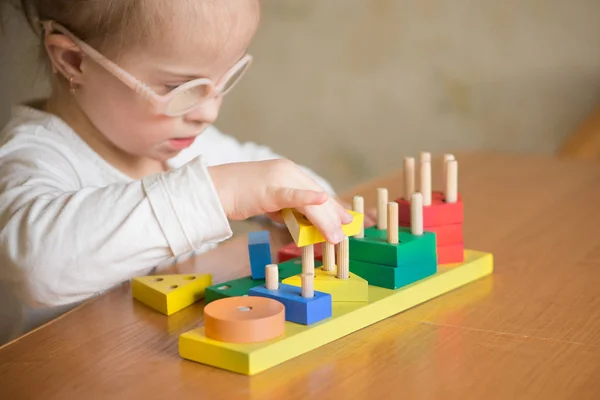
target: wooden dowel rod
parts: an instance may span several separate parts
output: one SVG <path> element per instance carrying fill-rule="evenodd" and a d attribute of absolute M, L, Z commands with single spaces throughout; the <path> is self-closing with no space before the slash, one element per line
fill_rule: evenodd
<path fill-rule="evenodd" d="M 363 196 L 357 195 L 353 197 L 353 211 L 357 212 L 364 215 L 364 200 Z M 363 220 L 363 224 L 362 224 L 360 232 L 356 235 L 353 237 L 359 238 L 363 238 L 364 236 L 364 218 Z"/>
<path fill-rule="evenodd" d="M 279 287 L 279 275 L 278 266 L 275 264 L 270 264 L 265 267 L 266 289 L 271 290 L 277 290 Z"/>
<path fill-rule="evenodd" d="M 377 188 L 377 228 L 381 230 L 387 229 L 387 213 L 388 191 L 386 188 Z"/>
<path fill-rule="evenodd" d="M 411 196 L 411 233 L 414 235 L 423 235 L 423 197 L 421 193 L 417 192 Z"/>

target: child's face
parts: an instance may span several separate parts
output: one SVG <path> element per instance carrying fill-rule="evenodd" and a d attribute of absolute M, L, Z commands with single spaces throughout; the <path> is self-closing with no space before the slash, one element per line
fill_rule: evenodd
<path fill-rule="evenodd" d="M 216 82 L 227 71 L 245 54 L 258 25 L 259 17 L 259 0 L 220 0 L 215 2 L 197 1 L 194 13 L 175 9 L 172 18 L 167 18 L 166 26 L 159 27 L 164 33 L 163 38 L 152 45 L 130 51 L 114 62 L 160 95 L 167 93 L 175 87 L 196 78 L 208 78 Z M 170 117 L 157 113 L 152 104 L 141 97 L 98 64 L 91 62 L 83 62 L 81 67 L 83 72 L 83 89 L 78 95 L 78 102 L 90 121 L 112 145 L 131 155 L 165 161 L 190 145 L 195 137 L 217 118 L 222 100 L 220 96 L 209 100 L 201 106 L 181 116 Z"/>

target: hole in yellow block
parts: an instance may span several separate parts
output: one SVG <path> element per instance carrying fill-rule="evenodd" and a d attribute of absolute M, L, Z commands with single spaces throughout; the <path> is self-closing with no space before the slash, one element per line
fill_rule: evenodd
<path fill-rule="evenodd" d="M 132 287 L 132 297 L 154 309 L 166 315 L 170 315 L 186 307 L 203 298 L 205 294 L 205 288 L 212 285 L 212 278 L 210 274 L 171 274 L 173 275 L 149 276 L 142 276 L 133 278 L 131 283 Z"/>

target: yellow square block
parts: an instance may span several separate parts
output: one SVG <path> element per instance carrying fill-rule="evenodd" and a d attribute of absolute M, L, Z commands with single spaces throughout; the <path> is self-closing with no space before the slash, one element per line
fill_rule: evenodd
<path fill-rule="evenodd" d="M 293 209 L 284 209 L 282 212 L 282 217 L 295 243 L 298 247 L 302 247 L 313 244 L 325 242 L 325 238 L 321 233 L 304 215 Z M 353 221 L 342 226 L 342 230 L 346 236 L 350 237 L 360 233 L 364 223 L 364 214 L 359 213 L 352 210 L 347 210 L 353 217 Z"/>
<path fill-rule="evenodd" d="M 186 359 L 246 375 L 254 375 L 313 350 L 356 331 L 484 277 L 493 273 L 493 258 L 492 254 L 466 249 L 464 263 L 439 266 L 436 274 L 396 290 L 373 286 L 369 286 L 369 303 L 351 302 L 337 302 L 333 304 L 333 313 L 332 317 L 311 325 L 304 325 L 286 321 L 284 334 L 276 339 L 257 343 L 226 343 L 207 338 L 203 327 L 193 329 L 180 335 L 178 347 L 180 356 Z"/>
<path fill-rule="evenodd" d="M 132 297 L 161 313 L 166 315 L 170 315 L 186 307 L 203 298 L 205 293 L 205 288 L 212 285 L 212 276 L 209 274 L 173 274 L 171 275 L 157 275 L 134 277 L 131 282 Z"/>
<path fill-rule="evenodd" d="M 369 289 L 368 281 L 359 276 L 352 273 L 349 274 L 349 279 L 338 279 L 336 276 L 336 271 L 325 271 L 321 268 L 315 268 L 314 290 L 322 292 L 329 293 L 332 297 L 332 302 L 367 302 Z M 282 280 L 282 283 L 300 287 L 301 285 L 301 277 L 297 275 Z"/>

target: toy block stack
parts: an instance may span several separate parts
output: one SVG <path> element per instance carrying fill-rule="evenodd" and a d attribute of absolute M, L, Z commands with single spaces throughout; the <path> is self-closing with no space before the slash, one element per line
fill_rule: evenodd
<path fill-rule="evenodd" d="M 178 345 L 179 355 L 184 359 L 247 375 L 254 375 L 387 318 L 491 274 L 493 270 L 492 254 L 463 248 L 463 204 L 457 188 L 457 162 L 450 154 L 444 157 L 444 191 L 431 190 L 431 156 L 422 152 L 419 168 L 419 190 L 415 190 L 415 159 L 404 159 L 404 194 L 394 201 L 389 201 L 387 188 L 377 188 L 377 223 L 366 229 L 364 222 L 364 201 L 362 196 L 354 196 L 351 213 L 355 220 L 343 226 L 344 240 L 335 245 L 328 242 L 311 222 L 295 209 L 282 210 L 282 217 L 294 241 L 278 252 L 278 264 L 272 261 L 269 231 L 251 232 L 248 237 L 248 255 L 250 267 L 248 276 L 212 285 L 210 275 L 168 275 L 141 277 L 132 279 L 132 297 L 169 316 L 205 296 L 204 324 L 180 334 Z"/>
<path fill-rule="evenodd" d="M 248 295 L 251 296 L 263 297 L 279 301 L 285 306 L 285 320 L 304 325 L 310 325 L 332 316 L 332 296 L 328 293 L 316 291 L 314 287 L 314 276 L 307 272 L 300 274 L 301 284 L 297 286 L 280 283 L 279 282 L 277 265 L 269 265 L 266 270 L 267 278 L 265 285 L 255 287 L 249 290 Z"/>
<path fill-rule="evenodd" d="M 315 290 L 330 294 L 333 302 L 368 302 L 368 282 L 359 276 L 349 272 L 349 241 L 347 235 L 344 240 L 336 246 L 327 242 L 314 225 L 307 220 L 305 216 L 295 210 L 287 209 L 282 212 L 285 222 L 296 244 L 302 251 L 302 258 L 303 272 L 312 280 Z M 353 217 L 353 221 L 343 226 L 342 230 L 345 235 L 357 234 L 362 231 L 364 223 L 364 214 L 353 210 L 347 210 Z M 322 267 L 315 268 L 314 246 L 318 244 L 322 244 Z M 302 276 L 297 275 L 281 280 L 284 284 L 294 286 L 302 286 Z"/>
<path fill-rule="evenodd" d="M 248 249 L 251 275 L 207 287 L 205 297 L 205 303 L 208 304 L 216 300 L 228 297 L 246 296 L 251 288 L 265 284 L 265 270 L 266 266 L 271 265 L 271 247 L 269 230 L 262 231 L 250 232 L 248 235 Z M 298 259 L 290 259 L 290 260 L 276 264 L 278 279 L 284 279 L 302 273 L 302 262 Z M 319 261 L 315 261 L 316 265 L 320 265 Z"/>
<path fill-rule="evenodd" d="M 437 273 L 436 237 L 434 233 L 423 231 L 423 210 L 421 193 L 414 193 L 411 197 L 411 208 L 409 212 L 413 222 L 410 228 L 398 227 L 398 212 L 399 206 L 397 202 L 388 202 L 388 190 L 380 187 L 377 192 L 378 196 L 377 207 L 377 225 L 364 230 L 364 235 L 358 235 L 350 239 L 350 270 L 368 281 L 368 285 L 392 289 L 397 289 Z"/>
<path fill-rule="evenodd" d="M 428 232 L 435 233 L 437 242 L 437 257 L 439 265 L 462 263 L 464 259 L 463 223 L 464 217 L 462 200 L 458 190 L 458 163 L 454 156 L 449 154 L 444 155 L 442 176 L 443 180 L 443 190 L 436 191 L 432 190 L 431 181 L 431 154 L 423 151 L 420 156 L 419 172 L 420 180 L 420 187 L 419 191 L 423 197 L 423 229 Z M 407 156 L 404 160 L 404 195 L 395 200 L 399 206 L 399 226 L 411 228 L 411 219 L 410 215 L 412 194 L 415 193 L 415 159 Z"/>

